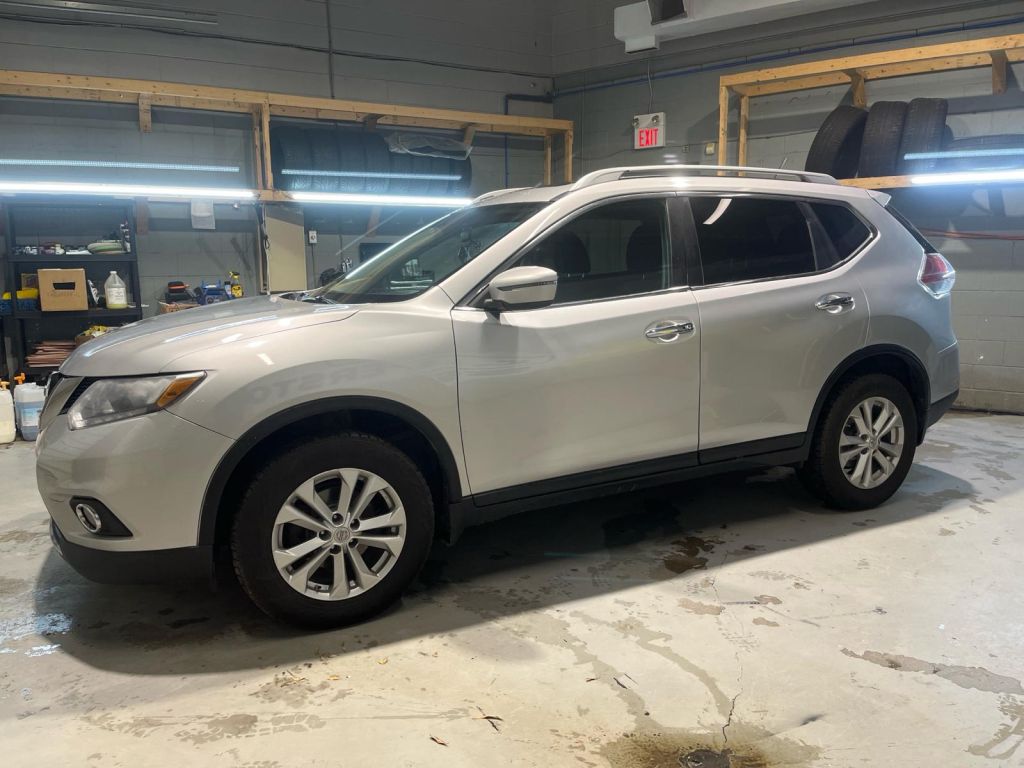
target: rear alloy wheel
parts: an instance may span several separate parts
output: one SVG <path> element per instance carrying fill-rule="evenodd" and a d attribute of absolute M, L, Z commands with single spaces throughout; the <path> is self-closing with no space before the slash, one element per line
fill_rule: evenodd
<path fill-rule="evenodd" d="M 918 425 L 916 412 L 910 395 L 901 382 L 886 374 L 870 374 L 846 383 L 827 403 L 814 433 L 808 458 L 798 473 L 805 486 L 828 505 L 836 508 L 852 510 L 872 508 L 886 501 L 900 486 L 908 473 L 916 451 Z"/>
<path fill-rule="evenodd" d="M 393 605 L 417 575 L 428 555 L 433 540 L 434 514 L 431 490 L 417 466 L 398 448 L 375 436 L 354 432 L 334 436 L 308 438 L 278 448 L 275 456 L 254 476 L 234 520 L 231 543 L 235 571 L 244 590 L 261 609 L 279 621 L 313 627 L 336 627 L 361 621 Z"/>

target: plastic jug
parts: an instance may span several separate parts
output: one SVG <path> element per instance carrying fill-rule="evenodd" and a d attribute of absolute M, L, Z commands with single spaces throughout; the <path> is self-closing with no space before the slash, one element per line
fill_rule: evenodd
<path fill-rule="evenodd" d="M 7 389 L 9 382 L 4 381 L 0 381 L 0 444 L 10 443 L 14 441 L 16 434 L 14 401 L 11 392 Z"/>
<path fill-rule="evenodd" d="M 22 435 L 23 439 L 33 441 L 37 438 L 39 429 L 39 419 L 45 397 L 45 389 L 34 383 L 18 385 L 15 389 L 13 397 L 18 428 Z"/>
<path fill-rule="evenodd" d="M 127 288 L 125 283 L 118 275 L 116 271 L 112 270 L 104 285 L 104 293 L 106 300 L 106 307 L 109 309 L 125 309 L 128 307 L 127 294 Z"/>

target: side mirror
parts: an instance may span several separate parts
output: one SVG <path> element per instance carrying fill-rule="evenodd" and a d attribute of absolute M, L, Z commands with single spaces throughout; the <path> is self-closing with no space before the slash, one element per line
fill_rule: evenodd
<path fill-rule="evenodd" d="M 543 307 L 552 303 L 556 297 L 558 278 L 557 273 L 549 268 L 536 266 L 525 266 L 510 269 L 496 276 L 488 285 L 488 298 L 483 305 L 486 309 L 496 312 L 513 309 L 530 309 Z"/>

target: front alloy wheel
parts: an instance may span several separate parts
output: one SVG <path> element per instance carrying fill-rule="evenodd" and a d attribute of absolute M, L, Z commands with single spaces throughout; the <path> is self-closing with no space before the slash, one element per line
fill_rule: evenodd
<path fill-rule="evenodd" d="M 404 545 L 406 524 L 404 508 L 396 490 L 379 476 L 364 469 L 342 468 L 317 474 L 298 487 L 280 509 L 275 520 L 272 545 L 274 561 L 282 578 L 295 590 L 309 597 L 326 600 L 344 600 L 372 589 L 395 565 Z"/>

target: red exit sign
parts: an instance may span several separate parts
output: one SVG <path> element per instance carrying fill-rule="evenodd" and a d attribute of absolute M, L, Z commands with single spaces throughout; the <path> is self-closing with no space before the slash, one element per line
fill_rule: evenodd
<path fill-rule="evenodd" d="M 654 113 L 645 115 L 634 116 L 634 150 L 664 147 L 666 143 L 665 113 Z"/>

